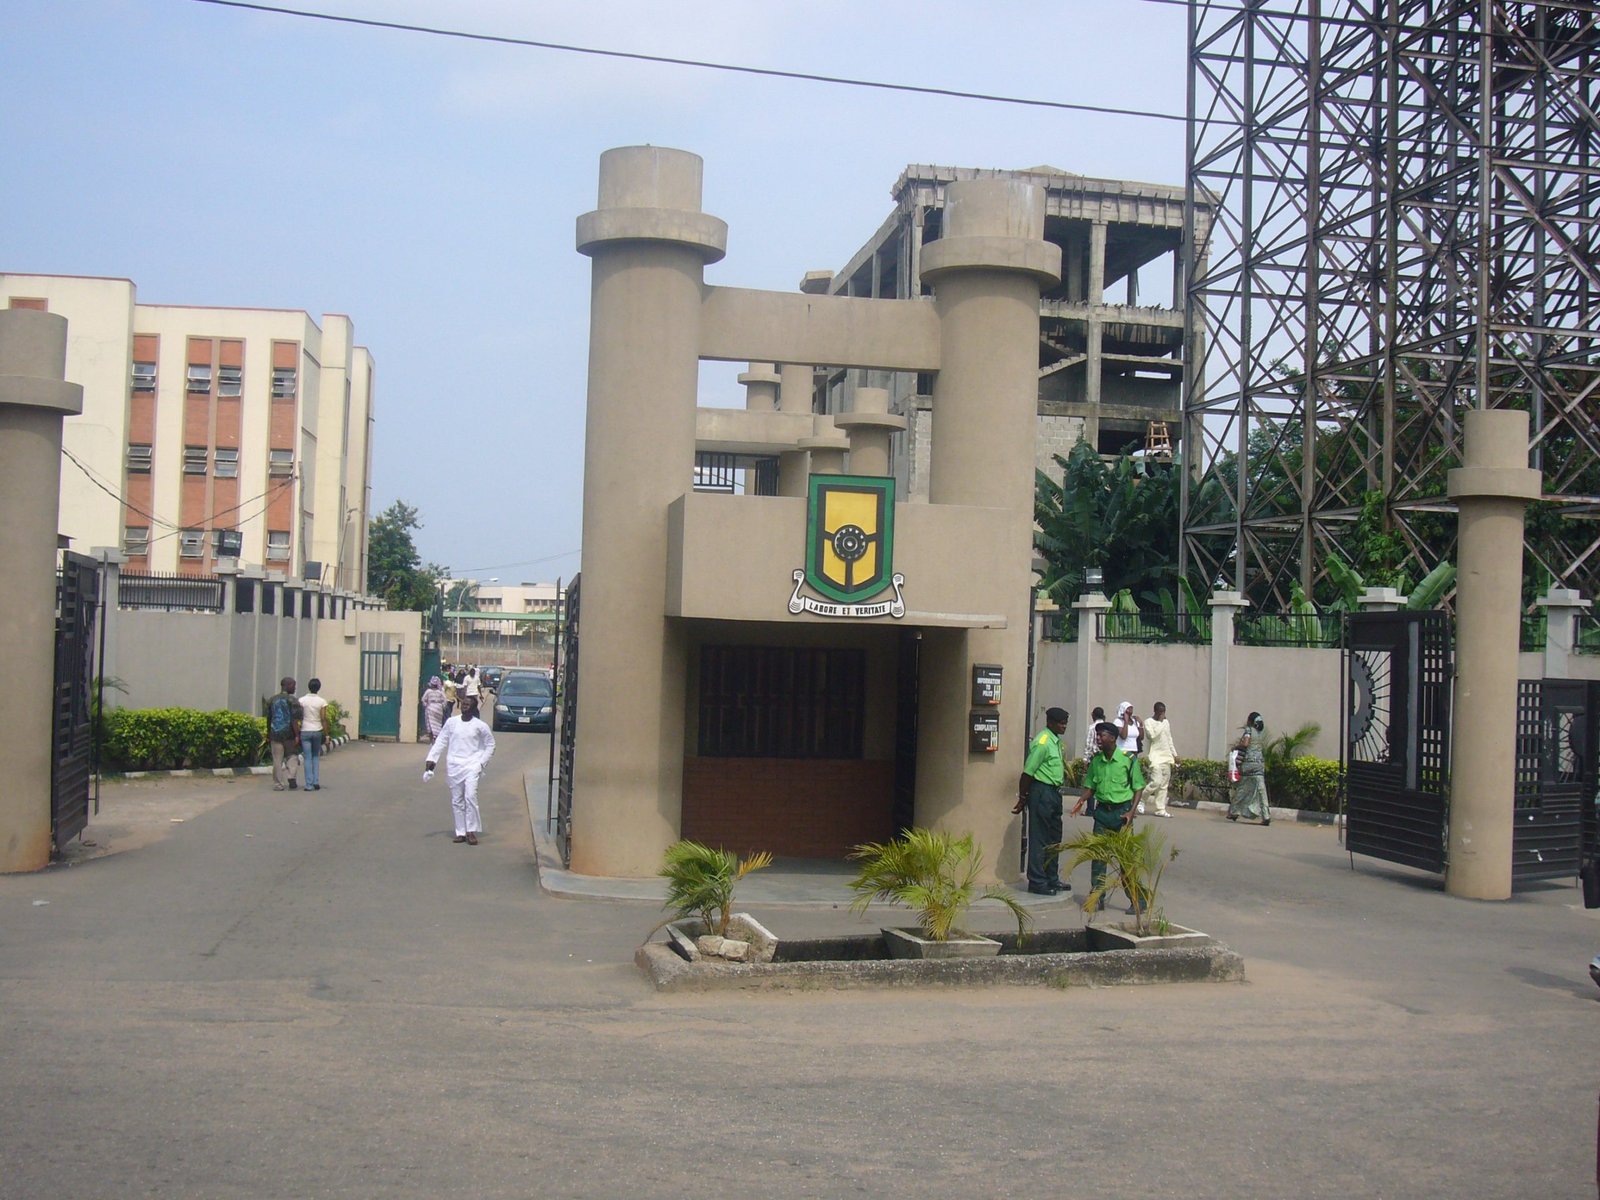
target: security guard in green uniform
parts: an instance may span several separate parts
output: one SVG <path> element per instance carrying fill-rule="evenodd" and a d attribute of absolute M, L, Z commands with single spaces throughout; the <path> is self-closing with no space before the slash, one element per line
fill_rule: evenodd
<path fill-rule="evenodd" d="M 1077 816 L 1092 798 L 1094 805 L 1090 810 L 1097 831 L 1112 831 L 1126 827 L 1132 820 L 1146 783 L 1138 758 L 1118 748 L 1118 727 L 1109 722 L 1101 722 L 1096 727 L 1099 750 L 1090 760 L 1085 773 L 1083 791 L 1071 814 Z M 1091 862 L 1091 877 L 1093 888 L 1098 888 L 1105 872 L 1104 863 Z"/>
<path fill-rule="evenodd" d="M 1064 708 L 1052 707 L 1046 711 L 1047 727 L 1032 740 L 1018 784 L 1018 797 L 1013 813 L 1028 812 L 1028 843 L 1027 874 L 1028 892 L 1041 895 L 1053 895 L 1070 890 L 1070 885 L 1059 878 L 1058 858 L 1046 851 L 1062 841 L 1062 802 L 1060 789 L 1065 777 L 1060 738 L 1067 728 L 1069 713 Z"/>

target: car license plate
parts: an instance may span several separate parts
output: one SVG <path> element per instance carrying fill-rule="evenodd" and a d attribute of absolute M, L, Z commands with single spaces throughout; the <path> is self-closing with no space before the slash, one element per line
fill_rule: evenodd
<path fill-rule="evenodd" d="M 529 716 L 522 716 L 518 718 L 519 723 L 527 724 L 532 722 L 532 718 Z"/>

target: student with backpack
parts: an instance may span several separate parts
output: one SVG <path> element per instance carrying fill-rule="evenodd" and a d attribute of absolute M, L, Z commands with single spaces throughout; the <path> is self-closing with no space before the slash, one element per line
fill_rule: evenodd
<path fill-rule="evenodd" d="M 297 790 L 298 748 L 301 734 L 302 706 L 294 694 L 296 682 L 291 676 L 280 679 L 280 692 L 269 699 L 267 706 L 267 727 L 273 770 L 273 791 Z"/>

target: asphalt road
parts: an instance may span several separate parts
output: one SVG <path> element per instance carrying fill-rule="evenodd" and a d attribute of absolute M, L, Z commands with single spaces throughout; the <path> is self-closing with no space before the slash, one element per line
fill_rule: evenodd
<path fill-rule="evenodd" d="M 1594 1195 L 1600 996 L 1585 968 L 1600 945 L 1600 913 L 1581 909 L 1575 888 L 1543 888 L 1501 906 L 1450 900 L 1430 877 L 1363 861 L 1353 872 L 1330 827 L 1228 825 L 1217 814 L 1185 812 L 1163 825 L 1183 851 L 1168 873 L 1166 907 L 1175 919 L 1214 933 L 1245 954 L 1249 983 L 1060 991 L 1043 989 L 657 997 L 633 969 L 631 951 L 660 915 L 647 903 L 557 900 L 539 893 L 519 778 L 547 755 L 545 736 L 505 734 L 485 785 L 483 845 L 453 845 L 445 788 L 420 782 L 420 747 L 353 745 L 326 760 L 321 793 L 273 793 L 266 778 L 117 784 L 86 836 L 109 854 L 30 876 L 0 877 L 0 1197 L 762 1196 L 1541 1197 Z M 840 908 L 754 910 L 780 937 L 874 926 L 880 917 L 853 918 Z"/>

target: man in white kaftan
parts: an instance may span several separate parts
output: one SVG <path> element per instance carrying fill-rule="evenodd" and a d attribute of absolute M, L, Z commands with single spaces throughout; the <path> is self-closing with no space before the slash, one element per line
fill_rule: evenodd
<path fill-rule="evenodd" d="M 458 712 L 446 721 L 430 750 L 425 765 L 424 780 L 430 779 L 437 764 L 444 760 L 450 791 L 455 831 L 454 842 L 476 845 L 482 828 L 477 795 L 479 779 L 495 748 L 493 732 L 477 715 L 477 700 L 471 697 L 463 697 Z"/>

